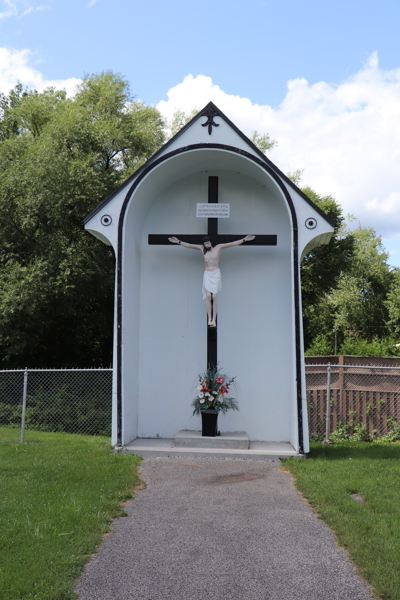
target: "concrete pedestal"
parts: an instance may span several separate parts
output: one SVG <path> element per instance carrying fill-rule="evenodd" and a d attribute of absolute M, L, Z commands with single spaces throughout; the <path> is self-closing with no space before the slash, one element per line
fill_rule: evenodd
<path fill-rule="evenodd" d="M 189 447 L 175 447 L 175 438 L 137 438 L 126 445 L 122 447 L 115 448 L 115 452 L 129 453 L 136 454 L 144 458 L 157 458 L 177 457 L 186 458 L 190 457 L 207 458 L 274 460 L 279 461 L 280 458 L 295 457 L 299 458 L 305 456 L 297 454 L 289 442 L 274 442 L 250 441 L 248 449 L 223 448 Z M 198 432 L 199 438 L 200 439 L 202 433 Z"/>
<path fill-rule="evenodd" d="M 181 430 L 175 435 L 173 446 L 175 448 L 201 448 L 226 449 L 249 450 L 249 439 L 246 432 L 234 432 L 222 433 L 218 436 L 214 437 L 202 436 L 201 431 L 185 430 Z"/>

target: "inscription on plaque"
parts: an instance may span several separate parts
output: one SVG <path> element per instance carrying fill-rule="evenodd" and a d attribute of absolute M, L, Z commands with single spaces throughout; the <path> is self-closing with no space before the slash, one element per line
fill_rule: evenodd
<path fill-rule="evenodd" d="M 230 218 L 230 203 L 197 203 L 196 208 L 196 217 L 207 218 Z"/>

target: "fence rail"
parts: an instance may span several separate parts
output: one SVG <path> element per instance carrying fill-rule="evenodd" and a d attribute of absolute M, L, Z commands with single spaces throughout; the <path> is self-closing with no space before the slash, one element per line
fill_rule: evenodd
<path fill-rule="evenodd" d="M 24 430 L 35 430 L 109 436 L 111 432 L 112 398 L 112 369 L 12 369 L 0 371 L 0 426 L 5 426 L 15 432 L 15 438 L 24 441 Z M 382 436 L 391 431 L 394 422 L 400 423 L 400 360 L 375 364 L 379 360 L 373 357 L 365 360 L 368 364 L 354 364 L 354 356 L 351 364 L 343 364 L 343 357 L 336 357 L 335 363 L 318 364 L 315 357 L 305 359 L 309 430 L 310 436 L 329 436 L 343 424 L 348 428 L 361 426 L 369 436 Z"/>

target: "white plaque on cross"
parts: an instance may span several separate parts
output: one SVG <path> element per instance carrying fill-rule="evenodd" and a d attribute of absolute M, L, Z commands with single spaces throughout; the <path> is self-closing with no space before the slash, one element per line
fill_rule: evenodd
<path fill-rule="evenodd" d="M 230 218 L 230 203 L 197 203 L 196 213 L 196 217 L 207 218 Z"/>

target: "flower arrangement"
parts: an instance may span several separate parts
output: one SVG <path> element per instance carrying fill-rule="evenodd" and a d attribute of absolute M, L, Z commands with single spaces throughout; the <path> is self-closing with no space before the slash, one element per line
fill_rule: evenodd
<path fill-rule="evenodd" d="M 217 413 L 221 412 L 225 413 L 230 409 L 239 410 L 238 402 L 232 397 L 228 397 L 230 386 L 234 383 L 235 377 L 230 378 L 215 368 L 209 369 L 204 373 L 199 376 L 198 396 L 193 400 L 192 405 L 194 408 L 193 415 L 200 414 L 200 410 L 211 409 L 215 409 Z"/>

